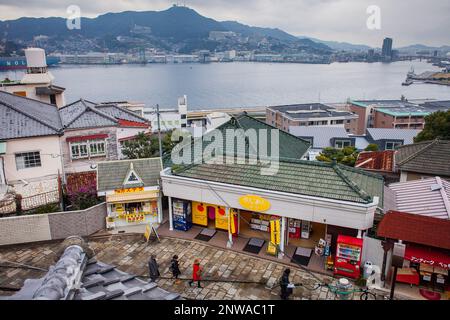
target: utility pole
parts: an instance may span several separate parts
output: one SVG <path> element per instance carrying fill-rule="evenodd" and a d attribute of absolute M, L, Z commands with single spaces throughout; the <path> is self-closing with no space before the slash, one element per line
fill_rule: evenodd
<path fill-rule="evenodd" d="M 160 119 L 159 104 L 156 105 L 157 113 L 158 131 L 159 149 L 159 156 L 162 157 L 162 145 L 161 136 Z"/>

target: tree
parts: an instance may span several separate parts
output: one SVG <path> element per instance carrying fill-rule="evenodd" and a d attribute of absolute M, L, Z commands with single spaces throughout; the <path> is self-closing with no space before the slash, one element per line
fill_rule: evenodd
<path fill-rule="evenodd" d="M 378 145 L 376 144 L 370 144 L 363 150 L 366 151 L 378 151 L 379 149 Z"/>
<path fill-rule="evenodd" d="M 437 138 L 441 139 L 446 140 L 450 139 L 450 110 L 444 111 L 438 111 L 430 114 L 425 117 L 425 125 L 423 130 L 415 137 L 414 142 L 420 142 L 429 140 L 433 140 Z"/>
<path fill-rule="evenodd" d="M 158 140 L 156 137 L 150 138 L 143 132 L 139 132 L 133 140 L 125 141 L 123 145 L 122 151 L 123 155 L 130 159 L 150 158 L 155 156 L 159 151 Z"/>
<path fill-rule="evenodd" d="M 159 157 L 159 142 L 157 136 L 149 137 L 142 132 L 139 132 L 134 139 L 129 141 L 125 141 L 122 150 L 123 155 L 130 159 L 150 158 L 155 157 Z M 163 154 L 170 153 L 172 149 L 177 143 L 176 141 L 172 141 L 172 132 L 167 132 L 162 139 L 162 144 Z"/>
<path fill-rule="evenodd" d="M 358 155 L 358 150 L 354 147 L 350 146 L 342 149 L 338 149 L 331 147 L 324 148 L 322 152 L 316 157 L 316 160 L 324 162 L 332 162 L 334 158 L 338 164 L 339 163 L 349 166 L 354 166 Z"/>

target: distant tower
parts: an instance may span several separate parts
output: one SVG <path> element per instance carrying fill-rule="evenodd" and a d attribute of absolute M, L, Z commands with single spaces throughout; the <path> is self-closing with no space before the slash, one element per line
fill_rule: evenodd
<path fill-rule="evenodd" d="M 382 57 L 386 59 L 392 59 L 392 53 L 393 39 L 391 38 L 386 38 L 383 40 L 382 53 Z"/>
<path fill-rule="evenodd" d="M 185 94 L 184 96 L 179 98 L 178 101 L 178 111 L 180 115 L 181 121 L 181 126 L 182 128 L 186 128 L 187 126 L 187 97 Z"/>
<path fill-rule="evenodd" d="M 27 64 L 27 72 L 21 80 L 21 84 L 46 84 L 50 85 L 54 79 L 53 75 L 48 71 L 47 67 L 45 50 L 38 48 L 28 48 L 24 50 L 26 58 Z"/>

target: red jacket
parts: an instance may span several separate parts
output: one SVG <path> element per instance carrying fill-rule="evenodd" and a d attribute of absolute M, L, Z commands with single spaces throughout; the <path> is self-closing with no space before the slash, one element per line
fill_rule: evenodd
<path fill-rule="evenodd" d="M 202 269 L 199 264 L 194 264 L 193 267 L 193 279 L 194 281 L 198 281 L 201 280 L 201 271 Z"/>

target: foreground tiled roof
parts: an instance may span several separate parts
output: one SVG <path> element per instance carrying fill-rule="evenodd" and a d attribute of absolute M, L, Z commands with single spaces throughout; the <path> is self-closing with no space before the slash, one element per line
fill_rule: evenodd
<path fill-rule="evenodd" d="M 394 172 L 394 157 L 395 151 L 391 150 L 386 151 L 371 151 L 363 152 L 359 153 L 358 157 L 355 164 L 355 167 L 358 168 L 369 170 L 388 172 Z"/>
<path fill-rule="evenodd" d="M 399 147 L 396 156 L 396 165 L 400 170 L 416 172 L 440 176 L 450 176 L 450 140 L 437 140 L 423 142 Z"/>
<path fill-rule="evenodd" d="M 122 271 L 113 266 L 94 260 L 89 260 L 85 269 L 81 280 L 82 284 L 81 288 L 75 293 L 74 300 L 177 300 L 181 299 L 180 295 L 176 293 L 171 293 L 161 288 L 154 282 L 147 282 L 140 279 L 133 275 Z"/>
<path fill-rule="evenodd" d="M 62 126 L 57 107 L 46 103 L 0 91 L 0 139 L 10 139 L 61 134 Z"/>
<path fill-rule="evenodd" d="M 127 176 L 130 170 L 130 165 L 132 164 L 134 172 L 142 179 L 143 187 L 150 186 L 157 186 L 162 166 L 161 158 L 156 158 L 110 161 L 99 162 L 97 168 L 97 191 L 101 192 L 104 191 L 119 189 L 124 188 L 123 183 Z"/>
<path fill-rule="evenodd" d="M 159 287 L 156 283 L 143 281 L 134 275 L 123 272 L 119 270 L 114 266 L 100 262 L 93 258 L 88 260 L 88 256 L 82 247 L 75 245 L 67 247 L 55 265 L 50 267 L 49 271 L 42 278 L 25 280 L 23 287 L 15 295 L 4 297 L 0 297 L 0 300 L 175 300 L 182 299 L 178 293 L 171 293 Z"/>
<path fill-rule="evenodd" d="M 446 219 L 450 219 L 450 183 L 438 177 L 433 178 L 395 183 L 389 185 L 389 189 L 394 193 L 394 209 L 399 211 L 417 214 L 425 216 Z"/>
<path fill-rule="evenodd" d="M 174 175 L 197 179 L 244 186 L 275 191 L 334 199 L 360 203 L 371 203 L 375 195 L 380 198 L 379 206 L 382 207 L 383 199 L 383 178 L 379 175 L 337 164 L 287 159 L 280 159 L 278 172 L 272 175 L 261 175 L 261 169 L 264 165 L 242 164 L 207 164 L 191 165 L 173 170 Z"/>
<path fill-rule="evenodd" d="M 377 235 L 380 237 L 395 239 L 431 246 L 439 248 L 450 249 L 450 220 L 446 220 L 414 214 L 395 211 L 390 211 L 384 215 L 384 216 L 377 228 Z"/>
<path fill-rule="evenodd" d="M 227 122 L 215 129 L 221 132 L 223 139 L 223 153 L 229 155 L 227 153 L 227 145 L 231 146 L 235 145 L 234 151 L 231 155 L 244 155 L 248 156 L 250 154 L 254 155 L 259 154 L 259 145 L 250 145 L 247 138 L 245 138 L 245 150 L 239 149 L 234 140 L 228 141 L 226 137 L 227 128 L 234 130 L 241 129 L 245 131 L 252 129 L 256 131 L 257 136 L 260 129 L 267 130 L 267 153 L 271 155 L 271 129 L 278 130 L 279 134 L 279 156 L 285 158 L 299 159 L 303 157 L 311 145 L 306 141 L 291 134 L 278 129 L 248 115 L 245 112 L 241 114 L 233 117 Z M 216 131 L 210 131 L 202 136 L 202 138 L 196 138 L 196 141 L 201 141 L 202 151 L 214 141 L 214 135 Z M 192 163 L 199 155 L 195 152 L 194 145 L 195 145 L 194 138 L 185 142 L 191 144 Z M 164 167 L 168 167 L 172 165 L 171 155 L 167 154 L 163 158 Z M 242 132 L 236 131 L 239 137 L 243 136 Z"/>

